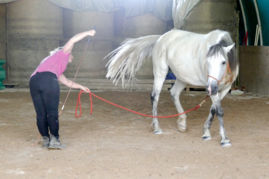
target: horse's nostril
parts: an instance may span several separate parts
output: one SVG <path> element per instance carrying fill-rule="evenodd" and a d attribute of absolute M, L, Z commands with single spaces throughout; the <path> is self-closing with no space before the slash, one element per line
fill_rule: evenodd
<path fill-rule="evenodd" d="M 212 86 L 211 88 L 212 90 L 211 91 L 212 95 L 216 94 L 218 91 L 218 86 Z"/>
<path fill-rule="evenodd" d="M 212 85 L 208 85 L 206 88 L 206 92 L 207 90 L 208 95 L 215 95 L 218 91 L 218 85 L 214 84 L 210 84 Z"/>

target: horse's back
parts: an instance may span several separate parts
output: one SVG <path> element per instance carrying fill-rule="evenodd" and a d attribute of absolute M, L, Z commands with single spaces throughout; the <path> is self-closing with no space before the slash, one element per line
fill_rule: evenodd
<path fill-rule="evenodd" d="M 208 33 L 204 34 L 186 31 L 177 29 L 174 29 L 169 31 L 164 34 L 159 38 L 159 42 L 162 42 L 157 44 L 170 44 L 174 45 L 177 44 L 194 43 L 191 45 L 199 44 L 197 43 L 202 43 L 205 45 L 212 45 L 217 43 L 221 40 L 220 39 L 225 37 L 226 40 L 232 42 L 230 35 L 227 31 L 219 30 L 218 29 L 216 30 L 211 31 Z"/>
<path fill-rule="evenodd" d="M 180 30 L 174 29 L 166 33 L 161 36 L 156 43 L 153 50 L 153 63 L 159 65 L 155 65 L 155 67 L 165 63 L 165 64 L 169 66 L 175 75 L 177 79 L 185 83 L 201 86 L 206 85 L 207 79 L 207 74 L 206 57 L 209 47 L 219 42 L 224 37 L 230 41 L 230 37 L 228 32 L 219 30 L 215 30 L 210 32 L 206 34 L 202 34 Z"/>
<path fill-rule="evenodd" d="M 185 83 L 202 86 L 205 85 L 206 81 L 203 76 L 205 76 L 204 73 L 205 60 L 204 59 L 206 56 L 206 35 L 190 32 L 179 30 L 171 30 L 160 37 L 155 45 L 153 52 L 153 63 L 155 67 L 162 66 L 159 64 L 164 64 L 168 65 L 175 75 L 177 79 Z"/>
<path fill-rule="evenodd" d="M 189 41 L 191 41 L 195 39 L 200 39 L 201 41 L 204 37 L 204 35 L 202 34 L 195 33 L 181 30 L 175 29 L 172 30 L 167 32 L 160 37 L 159 41 L 165 44 L 175 44 L 175 42 L 179 43 L 183 43 Z"/>

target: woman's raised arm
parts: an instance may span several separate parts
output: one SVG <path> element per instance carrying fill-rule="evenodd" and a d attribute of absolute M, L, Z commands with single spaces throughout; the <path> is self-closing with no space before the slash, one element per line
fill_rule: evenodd
<path fill-rule="evenodd" d="M 63 50 L 65 53 L 71 53 L 71 52 L 73 48 L 74 44 L 86 37 L 89 36 L 94 36 L 96 32 L 95 30 L 91 30 L 83 32 L 82 32 L 75 35 L 70 39 L 69 38 L 68 42 L 64 45 Z"/>

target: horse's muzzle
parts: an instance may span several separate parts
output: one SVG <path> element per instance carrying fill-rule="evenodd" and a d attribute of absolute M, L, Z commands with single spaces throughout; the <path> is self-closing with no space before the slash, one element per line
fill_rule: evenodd
<path fill-rule="evenodd" d="M 214 83 L 210 83 L 207 87 L 206 89 L 207 91 L 209 96 L 217 94 L 218 90 L 218 84 L 213 82 Z"/>

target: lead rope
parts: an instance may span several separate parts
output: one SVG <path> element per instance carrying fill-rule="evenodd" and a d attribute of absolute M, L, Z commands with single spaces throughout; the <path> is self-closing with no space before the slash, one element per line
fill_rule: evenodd
<path fill-rule="evenodd" d="M 93 96 L 104 102 L 105 102 L 114 106 L 130 112 L 144 117 L 157 118 L 171 118 L 175 117 L 188 113 L 192 111 L 194 111 L 200 108 L 206 101 L 209 97 L 210 96 L 206 96 L 201 102 L 201 103 L 192 108 L 181 113 L 176 114 L 172 115 L 164 116 L 154 116 L 146 114 L 141 113 L 127 108 L 123 106 L 117 104 L 103 98 L 95 94 L 90 91 L 89 92 L 85 92 L 81 90 L 78 95 L 77 104 L 76 103 L 75 113 L 75 117 L 78 118 L 82 116 L 81 101 L 81 94 L 84 93 L 89 93 L 90 105 L 90 115 L 92 115 L 93 111 L 93 105 L 92 96 Z M 79 114 L 77 113 L 78 109 L 79 107 Z"/>
<path fill-rule="evenodd" d="M 72 81 L 73 82 L 76 80 L 79 70 L 83 60 L 86 56 L 86 49 L 88 49 L 90 40 L 90 38 L 88 38 L 88 40 L 85 46 L 84 53 L 82 57 L 83 57 L 80 61 L 78 65 L 77 66 L 77 67 L 74 77 Z M 62 115 L 64 108 L 68 98 L 69 98 L 69 97 L 72 87 L 69 87 L 69 89 L 63 104 L 61 109 L 59 113 L 59 116 Z"/>

